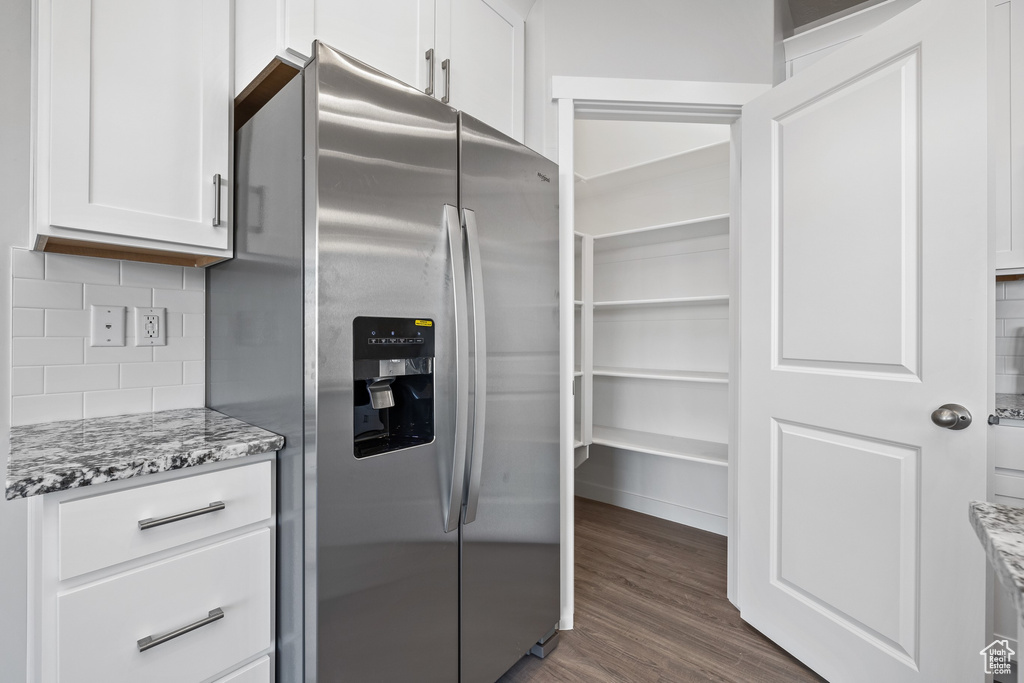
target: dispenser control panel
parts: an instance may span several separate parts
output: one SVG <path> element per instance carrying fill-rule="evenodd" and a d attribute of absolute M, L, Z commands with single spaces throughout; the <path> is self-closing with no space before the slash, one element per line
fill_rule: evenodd
<path fill-rule="evenodd" d="M 435 353 L 434 348 L 434 321 L 430 319 L 370 317 L 356 317 L 353 323 L 353 334 L 356 359 L 375 360 L 384 360 L 394 358 L 434 357 Z"/>

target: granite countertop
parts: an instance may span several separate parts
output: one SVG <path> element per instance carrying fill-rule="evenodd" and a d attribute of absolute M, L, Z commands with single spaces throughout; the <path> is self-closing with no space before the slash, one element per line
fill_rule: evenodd
<path fill-rule="evenodd" d="M 64 490 L 278 450 L 284 445 L 283 437 L 206 408 L 195 408 L 157 412 L 16 426 L 11 429 L 11 448 L 6 481 L 6 496 L 8 500 Z"/>
<path fill-rule="evenodd" d="M 1024 615 L 1024 508 L 1020 508 L 990 503 L 972 502 L 969 507 L 969 514 L 972 525 L 985 548 L 989 561 L 1000 581 L 1012 596 L 1019 615 Z"/>
<path fill-rule="evenodd" d="M 1001 418 L 1024 420 L 1024 395 L 1020 394 L 996 394 L 995 415 Z"/>

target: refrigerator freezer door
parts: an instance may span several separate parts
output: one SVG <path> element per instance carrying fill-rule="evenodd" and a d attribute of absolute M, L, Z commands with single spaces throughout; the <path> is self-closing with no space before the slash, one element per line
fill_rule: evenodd
<path fill-rule="evenodd" d="M 307 594 L 316 596 L 306 638 L 315 637 L 317 681 L 434 681 L 448 683 L 458 680 L 458 534 L 445 532 L 454 453 L 455 366 L 452 267 L 443 216 L 445 205 L 457 205 L 457 122 L 454 110 L 331 48 L 316 44 L 316 60 L 306 71 L 307 178 L 306 223 L 306 308 L 316 314 L 305 326 L 316 331 L 316 344 L 306 351 L 308 445 L 315 436 L 315 452 L 307 451 L 307 525 L 313 525 L 315 554 L 307 553 Z M 436 344 L 434 375 L 435 441 L 358 460 L 353 454 L 354 411 L 353 342 L 353 319 L 360 315 L 433 320 Z"/>
<path fill-rule="evenodd" d="M 557 167 L 546 159 L 465 114 L 460 114 L 461 201 L 463 210 L 473 210 L 478 234 L 486 318 L 486 422 L 480 472 L 469 472 L 468 481 L 480 481 L 475 519 L 463 526 L 462 567 L 461 683 L 492 683 L 556 625 L 559 615 L 559 428 Z"/>

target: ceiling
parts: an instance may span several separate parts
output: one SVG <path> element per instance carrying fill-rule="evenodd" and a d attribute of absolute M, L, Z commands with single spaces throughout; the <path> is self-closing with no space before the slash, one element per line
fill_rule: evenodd
<path fill-rule="evenodd" d="M 788 0 L 793 29 L 798 29 L 840 12 L 862 4 L 866 5 L 878 3 L 864 0 Z"/>

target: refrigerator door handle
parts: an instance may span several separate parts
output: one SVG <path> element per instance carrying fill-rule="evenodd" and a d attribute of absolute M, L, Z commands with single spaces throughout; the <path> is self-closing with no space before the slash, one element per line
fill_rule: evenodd
<path fill-rule="evenodd" d="M 458 529 L 465 481 L 466 450 L 468 435 L 469 367 L 467 290 L 464 258 L 462 244 L 462 232 L 456 207 L 445 204 L 444 209 L 444 221 L 448 236 L 449 253 L 452 266 L 455 318 L 456 398 L 454 452 L 450 493 L 444 522 L 446 533 Z"/>
<path fill-rule="evenodd" d="M 474 388 L 473 435 L 470 459 L 469 483 L 464 520 L 465 525 L 471 523 L 476 519 L 480 490 L 484 446 L 485 418 L 487 391 L 487 362 L 485 302 L 479 239 L 475 211 L 463 208 L 464 225 L 469 249 L 470 279 L 472 289 L 473 321 L 474 373 L 475 379 Z"/>

